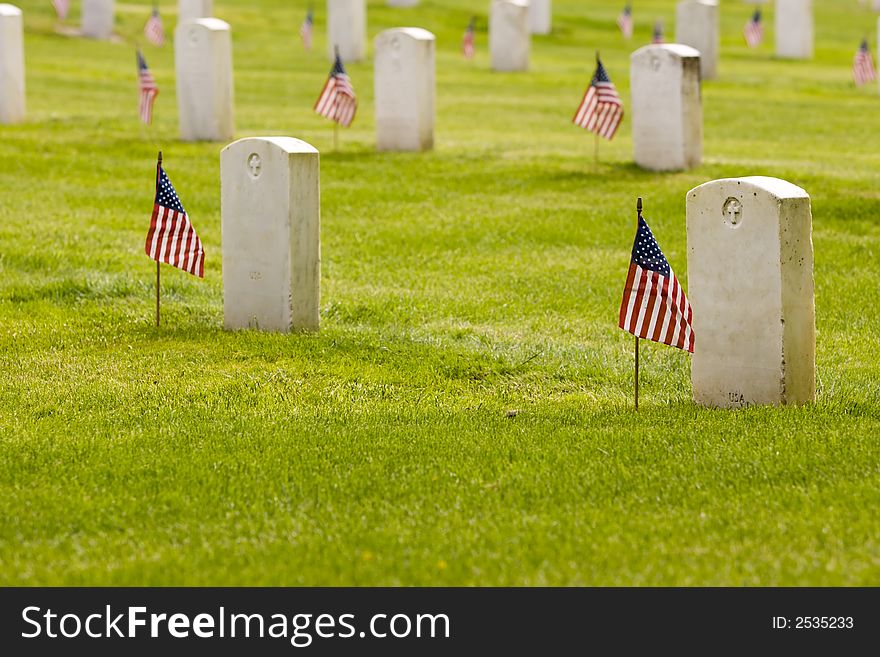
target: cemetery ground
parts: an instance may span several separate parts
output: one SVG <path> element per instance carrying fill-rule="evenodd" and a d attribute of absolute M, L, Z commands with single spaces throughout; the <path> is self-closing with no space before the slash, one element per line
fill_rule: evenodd
<path fill-rule="evenodd" d="M 152 132 L 138 124 L 134 50 L 126 44 L 92 42 L 55 35 L 51 4 L 25 1 L 28 121 L 0 128 L 0 584 L 9 585 L 864 585 L 880 582 L 880 309 L 880 142 L 877 88 L 854 89 L 849 68 L 860 38 L 875 31 L 875 18 L 855 2 L 816 2 L 817 53 L 813 62 L 782 62 L 772 56 L 772 8 L 766 7 L 767 40 L 753 52 L 741 40 L 750 5 L 723 3 L 720 78 L 703 85 L 705 163 L 686 173 L 655 175 L 633 167 L 629 117 L 593 165 L 593 137 L 570 123 L 600 51 L 609 74 L 628 104 L 629 52 L 648 42 L 655 17 L 673 34 L 674 2 L 640 2 L 633 42 L 623 42 L 613 23 L 623 1 L 555 0 L 555 33 L 534 39 L 529 74 L 490 73 L 482 2 L 474 61 L 463 60 L 457 47 L 474 5 L 463 0 L 424 1 L 409 11 L 369 2 L 369 33 L 412 23 L 437 34 L 437 148 L 425 154 L 376 154 L 371 60 L 347 66 L 360 101 L 359 115 L 333 153 L 331 125 L 310 110 L 327 74 L 323 4 L 316 4 L 316 49 L 304 55 L 296 33 L 307 3 L 217 1 L 215 13 L 233 26 L 237 136 L 292 135 L 321 150 L 322 214 L 322 327 L 317 335 L 285 335 L 223 331 L 218 144 L 178 142 L 172 47 L 144 49 L 160 89 Z M 817 333 L 817 403 L 799 408 L 702 409 L 692 404 L 688 354 L 643 341 L 641 410 L 632 409 L 633 338 L 615 326 L 634 232 L 636 199 L 686 289 L 685 193 L 712 178 L 773 175 L 800 185 L 813 197 Z M 155 265 L 142 250 L 151 215 L 157 145 L 171 179 L 206 246 L 204 281 L 163 265 L 163 326 L 153 326 Z M 117 31 L 128 40 L 138 37 L 151 3 L 117 4 Z M 169 33 L 175 16 L 162 6 Z"/>

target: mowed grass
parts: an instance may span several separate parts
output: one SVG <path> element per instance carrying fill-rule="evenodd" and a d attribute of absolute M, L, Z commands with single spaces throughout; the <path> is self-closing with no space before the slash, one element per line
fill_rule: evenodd
<path fill-rule="evenodd" d="M 740 34 L 752 7 L 724 2 L 721 78 L 703 84 L 705 164 L 687 173 L 656 175 L 632 166 L 629 120 L 593 165 L 593 137 L 569 124 L 600 49 L 607 69 L 628 105 L 629 52 L 647 42 L 656 17 L 673 37 L 674 1 L 644 0 L 636 6 L 636 36 L 626 44 L 613 25 L 622 1 L 555 0 L 555 34 L 534 39 L 531 72 L 499 75 L 488 69 L 485 1 L 425 0 L 415 9 L 390 9 L 380 0 L 369 1 L 369 34 L 402 24 L 426 27 L 437 35 L 437 148 L 426 154 L 376 154 L 371 59 L 348 67 L 360 100 L 359 117 L 333 153 L 331 125 L 310 111 L 327 74 L 324 6 L 317 2 L 316 50 L 304 55 L 297 34 L 307 2 L 217 0 L 215 13 L 233 25 L 237 136 L 281 134 L 303 138 L 322 150 L 322 328 L 315 336 L 223 331 L 218 145 L 178 142 L 172 47 L 143 49 L 161 90 L 151 131 L 137 121 L 134 52 L 150 2 L 116 4 L 120 43 L 91 42 L 57 35 L 50 3 L 27 0 L 25 9 L 28 121 L 0 132 L 0 584 L 23 585 L 876 585 L 880 582 L 880 367 L 876 364 L 880 335 L 880 142 L 877 88 L 854 89 L 849 68 L 860 38 L 874 32 L 875 17 L 853 0 L 816 3 L 816 59 L 808 63 L 774 59 L 772 8 L 766 10 L 767 43 L 748 51 Z M 674 269 L 686 284 L 685 193 L 705 180 L 740 175 L 775 175 L 806 188 L 813 201 L 817 327 L 817 404 L 802 408 L 700 409 L 691 402 L 689 355 L 669 347 L 643 344 L 641 411 L 632 410 L 632 339 L 615 325 L 633 235 L 636 196 L 644 197 L 648 219 Z M 163 327 L 153 327 L 154 264 L 142 252 L 152 204 L 156 149 L 162 146 L 166 168 L 206 246 L 205 280 L 163 266 Z M 463 28 L 474 11 L 479 15 L 476 59 L 467 63 L 458 51 Z M 169 33 L 176 19 L 169 1 L 161 7 Z"/>

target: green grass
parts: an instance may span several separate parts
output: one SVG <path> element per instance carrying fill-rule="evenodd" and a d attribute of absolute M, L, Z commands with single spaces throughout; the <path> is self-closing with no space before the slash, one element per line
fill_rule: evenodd
<path fill-rule="evenodd" d="M 315 52 L 303 55 L 296 32 L 307 2 L 217 2 L 216 13 L 233 24 L 237 136 L 280 134 L 302 137 L 322 150 L 322 329 L 316 336 L 223 332 L 218 145 L 178 143 L 171 47 L 144 49 L 161 89 L 153 132 L 138 124 L 132 46 L 72 39 L 56 34 L 50 3 L 25 1 L 28 122 L 0 129 L 0 585 L 877 585 L 880 581 L 880 368 L 876 363 L 880 332 L 880 134 L 876 129 L 878 90 L 853 88 L 848 70 L 856 47 L 876 19 L 853 0 L 817 3 L 817 49 L 813 62 L 782 62 L 772 56 L 772 9 L 766 13 L 768 43 L 753 52 L 740 36 L 751 6 L 724 2 L 721 79 L 704 84 L 705 164 L 685 173 L 655 175 L 632 166 L 629 121 L 592 164 L 593 139 L 569 123 L 600 48 L 610 74 L 628 104 L 628 52 L 647 41 L 656 16 L 672 35 L 673 0 L 639 2 L 635 39 L 624 44 L 613 23 L 622 1 L 556 0 L 556 33 L 533 40 L 533 68 L 528 74 L 494 74 L 487 69 L 485 2 L 425 0 L 413 11 L 370 0 L 370 36 L 387 27 L 416 24 L 437 33 L 438 148 L 427 154 L 375 154 L 371 61 L 349 66 L 362 108 L 339 153 L 331 152 L 332 129 L 310 109 L 326 76 L 323 5 L 318 4 Z M 690 400 L 689 356 L 653 343 L 643 348 L 642 410 L 631 409 L 632 341 L 615 323 L 633 233 L 635 197 L 644 196 L 647 217 L 673 267 L 686 284 L 685 193 L 707 179 L 772 174 L 806 188 L 813 200 L 817 323 L 818 401 L 807 408 L 697 409 Z M 152 327 L 154 265 L 142 252 L 151 209 L 156 145 L 207 249 L 205 281 L 164 266 L 164 327 Z M 118 30 L 128 41 L 139 37 L 150 3 L 118 4 Z M 466 63 L 457 50 L 473 7 L 481 12 L 477 59 Z M 175 23 L 166 1 L 166 29 Z"/>

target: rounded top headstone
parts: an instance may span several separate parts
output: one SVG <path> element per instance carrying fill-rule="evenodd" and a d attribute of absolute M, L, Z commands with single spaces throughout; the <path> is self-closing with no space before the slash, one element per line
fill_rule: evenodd
<path fill-rule="evenodd" d="M 422 28 L 412 27 L 403 27 L 399 28 L 391 28 L 379 33 L 376 38 L 377 43 L 380 39 L 389 38 L 399 34 L 415 40 L 424 41 L 434 41 L 436 37 L 433 33 Z"/>
<path fill-rule="evenodd" d="M 211 17 L 203 17 L 186 20 L 178 24 L 177 29 L 190 26 L 199 26 L 211 31 L 226 31 L 231 30 L 231 26 L 226 22 L 220 19 Z"/>
<path fill-rule="evenodd" d="M 671 43 L 665 44 L 650 44 L 640 48 L 631 54 L 631 60 L 647 59 L 661 54 L 670 55 L 676 58 L 681 59 L 700 58 L 700 53 L 697 49 L 681 44 Z"/>
<path fill-rule="evenodd" d="M 809 198 L 808 193 L 803 189 L 787 181 L 773 177 L 761 176 L 749 176 L 751 177 L 720 179 L 705 183 L 693 189 L 688 193 L 688 197 L 695 197 L 704 192 L 710 192 L 719 187 L 727 188 L 735 184 L 741 187 L 743 191 L 760 191 L 778 199 L 801 198 Z"/>
<path fill-rule="evenodd" d="M 224 147 L 223 151 L 245 145 L 251 145 L 255 142 L 270 144 L 278 148 L 287 153 L 319 153 L 319 151 L 312 145 L 300 139 L 286 136 L 267 136 L 265 137 L 253 137 L 243 138 L 231 143 Z"/>
<path fill-rule="evenodd" d="M 22 10 L 16 6 L 9 4 L 0 4 L 0 16 L 22 16 Z"/>
<path fill-rule="evenodd" d="M 493 0 L 493 4 L 500 5 L 498 4 L 509 5 L 513 5 L 522 7 L 527 8 L 529 7 L 529 0 Z"/>

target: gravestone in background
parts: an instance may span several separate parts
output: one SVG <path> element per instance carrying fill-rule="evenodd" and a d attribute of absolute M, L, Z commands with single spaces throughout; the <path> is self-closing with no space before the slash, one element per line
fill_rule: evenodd
<path fill-rule="evenodd" d="M 104 40 L 110 39 L 113 33 L 114 23 L 114 0 L 82 0 L 81 30 L 82 35 L 89 38 Z"/>
<path fill-rule="evenodd" d="M 387 0 L 387 5 L 394 7 L 412 7 L 418 5 L 418 0 Z"/>
<path fill-rule="evenodd" d="M 24 59 L 23 16 L 19 8 L 9 4 L 0 4 L 0 124 L 10 124 L 22 122 L 25 117 L 25 76 Z"/>
<path fill-rule="evenodd" d="M 232 138 L 234 133 L 233 88 L 233 76 L 230 26 L 224 21 L 214 18 L 201 18 L 177 24 L 174 37 L 175 61 L 180 128 L 180 136 L 183 141 L 224 141 Z"/>
<path fill-rule="evenodd" d="M 179 0 L 178 5 L 178 23 L 201 18 L 208 18 L 213 17 L 213 0 Z"/>
<path fill-rule="evenodd" d="M 714 79 L 717 75 L 717 69 L 719 58 L 720 31 L 719 10 L 718 0 L 685 0 L 677 4 L 676 19 L 676 42 L 692 47 L 699 51 L 702 79 Z"/>
<path fill-rule="evenodd" d="M 397 28 L 383 31 L 375 38 L 375 103 L 377 138 L 377 148 L 381 151 L 418 151 L 432 148 L 434 142 L 435 98 L 435 35 L 421 28 Z"/>
<path fill-rule="evenodd" d="M 632 135 L 635 161 L 638 166 L 654 171 L 680 170 L 699 166 L 702 154 L 702 118 L 699 53 L 691 47 L 679 44 L 661 44 L 642 47 L 631 55 L 631 97 Z"/>
<path fill-rule="evenodd" d="M 319 153 L 314 147 L 298 139 L 287 137 L 244 138 L 227 146 L 221 153 L 221 193 L 222 261 L 224 300 L 224 324 L 227 329 L 253 328 L 261 330 L 287 332 L 294 330 L 317 331 L 319 326 L 320 278 L 320 218 Z"/>
<path fill-rule="evenodd" d="M 544 35 L 551 33 L 552 28 L 552 0 L 528 0 L 529 8 L 530 33 Z"/>
<path fill-rule="evenodd" d="M 766 177 L 714 180 L 689 191 L 687 197 L 688 295 L 692 307 L 695 344 L 692 366 L 693 396 L 698 404 L 714 407 L 739 408 L 753 405 L 800 404 L 815 400 L 815 322 L 810 198 L 805 191 L 785 181 Z"/>
<path fill-rule="evenodd" d="M 327 0 L 328 50 L 330 61 L 335 61 L 335 48 L 339 48 L 339 53 L 344 63 L 359 61 L 366 57 L 366 35 L 367 29 L 365 0 Z"/>
<path fill-rule="evenodd" d="M 489 44 L 492 69 L 498 71 L 524 71 L 528 69 L 530 50 L 529 7 L 527 0 L 493 0 L 490 11 L 489 30 Z"/>
<path fill-rule="evenodd" d="M 799 59 L 811 59 L 813 55 L 814 28 L 813 19 L 812 0 L 776 0 L 775 13 L 775 32 L 776 54 L 780 58 Z"/>

